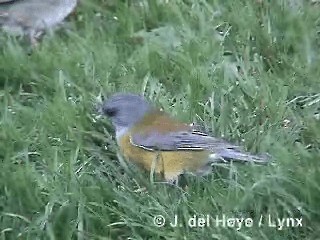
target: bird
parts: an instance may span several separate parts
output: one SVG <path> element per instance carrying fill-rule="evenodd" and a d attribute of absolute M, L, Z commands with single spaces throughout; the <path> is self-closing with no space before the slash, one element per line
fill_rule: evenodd
<path fill-rule="evenodd" d="M 6 0 L 0 3 L 0 27 L 3 31 L 13 35 L 26 36 L 32 46 L 37 46 L 38 40 L 46 30 L 51 30 L 62 22 L 68 15 L 72 13 L 77 5 L 77 0 L 16 0 L 12 1 Z"/>
<path fill-rule="evenodd" d="M 237 160 L 244 162 L 266 163 L 270 161 L 270 155 L 266 154 L 256 155 L 246 152 L 239 146 L 228 142 L 219 138 L 211 136 L 192 127 L 192 125 L 185 123 L 171 116 L 162 110 L 157 108 L 150 103 L 141 95 L 130 93 L 116 93 L 111 96 L 99 104 L 98 108 L 98 112 L 110 119 L 112 124 L 115 129 L 116 140 L 122 154 L 127 160 L 135 163 L 141 166 L 148 171 L 153 171 L 164 178 L 167 183 L 177 184 L 179 176 L 186 173 L 190 173 L 197 176 L 205 176 L 212 172 L 212 164 L 219 161 Z"/>

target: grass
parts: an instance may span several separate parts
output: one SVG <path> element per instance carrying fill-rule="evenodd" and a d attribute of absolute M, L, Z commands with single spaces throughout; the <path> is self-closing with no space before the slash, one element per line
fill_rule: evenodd
<path fill-rule="evenodd" d="M 320 205 L 320 124 L 319 120 L 320 98 L 320 60 L 319 56 L 320 6 L 310 1 L 203 1 L 112 1 L 100 0 L 81 4 L 75 17 L 71 18 L 68 28 L 45 36 L 40 46 L 29 55 L 22 41 L 4 35 L 0 37 L 0 239 L 243 239 L 319 239 Z M 149 174 L 130 164 L 122 164 L 109 121 L 95 118 L 94 104 L 102 93 L 106 96 L 119 91 L 142 93 L 155 104 L 186 122 L 198 122 L 218 136 L 240 143 L 253 152 L 269 152 L 275 161 L 267 167 L 235 164 L 215 167 L 211 175 L 205 178 L 183 177 L 188 186 L 187 191 L 160 183 L 150 183 Z M 225 227 L 213 220 L 225 218 L 252 218 L 253 224 L 237 230 L 235 226 Z M 269 215 L 273 223 L 278 218 L 302 218 L 302 227 L 285 227 L 280 230 L 268 224 Z M 202 227 L 189 226 L 195 219 L 211 215 L 210 226 Z M 167 221 L 164 227 L 155 227 L 154 218 L 161 214 Z M 176 215 L 180 225 L 173 228 L 168 224 Z M 146 191 L 138 191 L 145 186 Z"/>

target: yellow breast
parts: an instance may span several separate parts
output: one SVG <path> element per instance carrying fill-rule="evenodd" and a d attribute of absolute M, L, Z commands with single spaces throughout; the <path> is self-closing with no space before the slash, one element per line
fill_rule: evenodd
<path fill-rule="evenodd" d="M 130 138 L 130 133 L 123 136 L 119 140 L 119 145 L 123 154 L 127 160 L 131 161 L 141 166 L 149 171 L 153 168 L 156 173 L 163 175 L 166 180 L 172 179 L 185 172 L 188 172 L 196 174 L 202 174 L 203 169 L 207 166 L 210 152 L 206 151 L 198 150 L 174 151 L 152 151 L 148 150 L 132 145 Z"/>

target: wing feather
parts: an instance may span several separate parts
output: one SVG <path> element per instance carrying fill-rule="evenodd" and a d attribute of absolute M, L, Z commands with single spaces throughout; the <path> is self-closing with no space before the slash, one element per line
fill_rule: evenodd
<path fill-rule="evenodd" d="M 131 136 L 131 142 L 136 146 L 152 151 L 174 151 L 181 150 L 179 151 L 196 150 L 207 150 L 213 153 L 219 157 L 227 159 L 234 159 L 246 161 L 250 161 L 263 162 L 267 161 L 267 155 L 263 156 L 254 155 L 246 152 L 240 147 L 221 139 L 209 136 L 201 132 L 195 131 L 182 131 L 178 132 L 168 132 L 162 133 L 158 132 L 146 133 L 136 133 Z"/>

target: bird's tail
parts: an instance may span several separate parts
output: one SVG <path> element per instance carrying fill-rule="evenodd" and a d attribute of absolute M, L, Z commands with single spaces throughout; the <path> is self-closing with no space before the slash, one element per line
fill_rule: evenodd
<path fill-rule="evenodd" d="M 215 152 L 215 153 L 210 155 L 210 160 L 213 162 L 221 161 L 234 161 L 251 162 L 263 164 L 270 162 L 271 156 L 268 154 L 255 155 L 250 153 L 245 152 L 238 149 L 229 148 L 225 148 Z"/>
<path fill-rule="evenodd" d="M 0 0 L 0 26 L 6 23 L 8 19 L 8 10 L 12 5 L 17 3 L 18 1 L 22 1 L 20 0 Z"/>
<path fill-rule="evenodd" d="M 7 20 L 8 16 L 8 13 L 7 12 L 0 9 L 0 26 L 4 24 Z"/>

